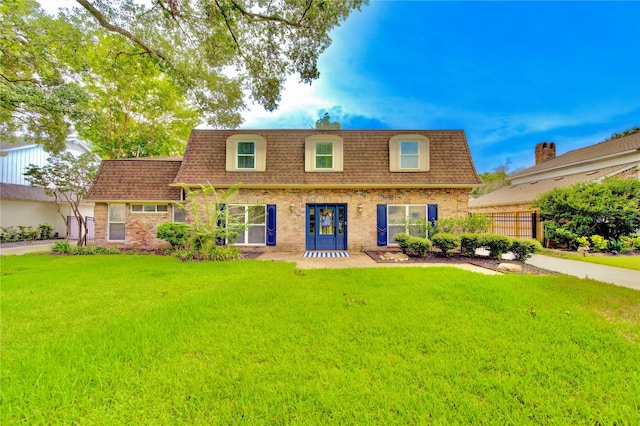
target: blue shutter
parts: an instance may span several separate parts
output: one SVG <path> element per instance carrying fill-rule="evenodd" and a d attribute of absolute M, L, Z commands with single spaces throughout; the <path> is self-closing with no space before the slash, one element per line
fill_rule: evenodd
<path fill-rule="evenodd" d="M 387 246 L 387 204 L 377 204 L 377 246 Z"/>
<path fill-rule="evenodd" d="M 218 213 L 217 226 L 219 228 L 221 227 L 226 228 L 226 219 L 224 224 L 223 221 L 226 217 L 224 213 L 226 209 L 226 204 L 221 204 L 220 208 L 220 212 Z M 225 245 L 226 241 L 222 238 L 220 237 L 216 237 L 216 245 Z"/>
<path fill-rule="evenodd" d="M 276 246 L 276 204 L 267 204 L 266 209 L 266 246 Z"/>
<path fill-rule="evenodd" d="M 428 204 L 428 220 L 432 223 L 430 224 L 435 225 L 435 222 L 438 218 L 438 205 L 436 204 Z"/>

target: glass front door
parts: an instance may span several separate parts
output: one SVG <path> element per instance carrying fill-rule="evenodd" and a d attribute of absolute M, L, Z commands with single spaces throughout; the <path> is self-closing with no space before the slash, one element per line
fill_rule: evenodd
<path fill-rule="evenodd" d="M 306 219 L 307 223 L 306 228 L 306 250 L 346 250 L 347 246 L 346 233 L 347 229 L 346 216 L 346 205 L 340 204 L 335 205 L 329 204 L 309 204 L 307 207 Z"/>

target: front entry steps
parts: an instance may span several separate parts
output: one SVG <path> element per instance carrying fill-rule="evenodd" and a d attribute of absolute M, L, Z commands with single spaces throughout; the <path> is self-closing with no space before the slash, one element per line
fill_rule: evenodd
<path fill-rule="evenodd" d="M 308 258 L 341 258 L 350 257 L 349 253 L 345 251 L 308 251 L 303 253 L 303 257 Z"/>

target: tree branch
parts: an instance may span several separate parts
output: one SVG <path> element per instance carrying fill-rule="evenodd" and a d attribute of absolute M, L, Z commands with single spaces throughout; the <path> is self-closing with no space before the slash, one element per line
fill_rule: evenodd
<path fill-rule="evenodd" d="M 274 15 L 269 16 L 256 13 L 250 12 L 246 10 L 240 5 L 233 0 L 230 1 L 234 6 L 242 15 L 255 19 L 263 21 L 268 21 L 279 22 L 295 28 L 308 28 L 302 25 L 298 22 L 294 22 Z"/>
<path fill-rule="evenodd" d="M 225 24 L 231 35 L 238 49 L 239 54 L 242 55 L 242 50 L 240 45 L 236 37 L 235 33 L 234 33 L 228 20 L 226 14 L 220 5 L 218 1 L 219 0 L 215 0 L 215 2 L 223 17 L 225 22 Z"/>
<path fill-rule="evenodd" d="M 102 13 L 86 0 L 75 0 L 95 17 L 101 26 L 112 32 L 120 34 L 129 39 L 129 40 L 143 48 L 149 55 L 154 56 L 166 61 L 167 59 L 164 55 L 148 46 L 143 42 L 128 31 L 113 24 L 109 23 Z"/>

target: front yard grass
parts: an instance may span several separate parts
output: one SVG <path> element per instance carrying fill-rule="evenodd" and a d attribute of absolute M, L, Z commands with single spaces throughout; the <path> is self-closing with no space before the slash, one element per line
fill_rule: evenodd
<path fill-rule="evenodd" d="M 360 424 L 606 424 L 631 425 L 640 424 L 640 291 L 564 276 L 487 276 L 450 268 L 385 268 L 299 271 L 291 264 L 245 260 L 225 263 L 183 262 L 167 257 L 125 255 L 61 257 L 24 255 L 1 257 L 2 374 L 1 379 L 1 424 Z"/>
<path fill-rule="evenodd" d="M 544 250 L 543 254 L 573 260 L 581 261 L 610 266 L 640 271 L 640 255 L 626 255 L 622 254 L 618 255 L 598 254 L 588 254 L 584 255 L 576 253 L 567 252 L 563 252 L 556 250 Z"/>

